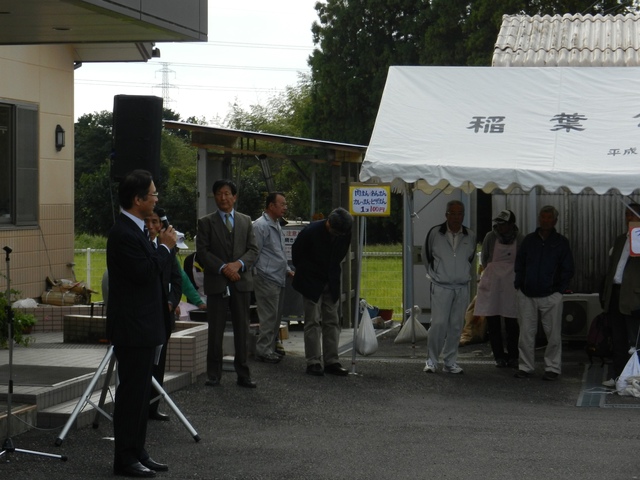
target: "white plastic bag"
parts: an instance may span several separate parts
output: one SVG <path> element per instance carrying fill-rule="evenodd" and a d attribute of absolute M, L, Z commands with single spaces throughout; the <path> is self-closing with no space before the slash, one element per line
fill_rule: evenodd
<path fill-rule="evenodd" d="M 638 382 L 640 378 L 640 363 L 638 359 L 638 353 L 634 350 L 634 351 L 619 377 L 616 381 L 616 389 L 618 394 L 624 396 L 631 396 L 640 397 L 640 390 Z"/>
<path fill-rule="evenodd" d="M 370 315 L 368 310 L 365 306 L 356 336 L 356 352 L 364 356 L 370 355 L 376 352 L 378 348 L 378 342 Z"/>
<path fill-rule="evenodd" d="M 393 342 L 397 344 L 408 343 L 413 343 L 413 335 L 415 330 L 415 342 L 427 340 L 428 334 L 426 328 L 418 321 L 418 315 L 420 312 L 420 306 L 413 306 L 411 318 L 406 320 L 400 331 Z"/>

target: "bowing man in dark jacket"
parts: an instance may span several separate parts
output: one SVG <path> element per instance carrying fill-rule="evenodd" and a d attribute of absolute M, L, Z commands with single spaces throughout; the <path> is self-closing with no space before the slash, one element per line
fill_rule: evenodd
<path fill-rule="evenodd" d="M 167 264 L 161 273 L 162 293 L 162 303 L 166 337 L 157 365 L 154 366 L 153 376 L 162 387 L 164 378 L 167 350 L 171 333 L 175 328 L 176 314 L 175 310 L 179 303 L 182 295 L 182 281 L 181 268 L 176 257 L 177 247 L 171 250 L 173 261 Z M 153 214 L 145 219 L 145 225 L 149 231 L 150 239 L 154 248 L 158 248 L 157 237 L 163 227 L 161 218 L 165 216 L 164 210 L 156 205 Z M 149 413 L 149 418 L 154 420 L 165 421 L 169 421 L 169 416 L 158 411 L 160 400 L 158 399 L 150 404 Z"/>
<path fill-rule="evenodd" d="M 311 375 L 322 376 L 326 373 L 345 377 L 349 372 L 339 364 L 338 349 L 340 330 L 338 311 L 340 292 L 341 263 L 349 250 L 353 217 L 344 208 L 337 208 L 330 213 L 328 219 L 311 223 L 300 232 L 292 246 L 292 261 L 295 268 L 295 274 L 292 285 L 295 290 L 302 294 L 304 309 L 304 338 L 307 367 L 306 372 Z"/>
<path fill-rule="evenodd" d="M 162 306 L 161 271 L 174 260 L 170 252 L 176 246 L 176 234 L 172 226 L 159 233 L 159 247 L 155 250 L 149 240 L 143 220 L 152 214 L 158 194 L 150 173 L 144 170 L 134 170 L 121 181 L 118 194 L 121 211 L 109 234 L 107 244 L 107 266 L 109 273 L 109 305 L 107 311 L 107 336 L 113 346 L 118 365 L 119 384 L 116 391 L 113 420 L 115 441 L 114 470 L 115 475 L 142 477 L 154 477 L 156 471 L 167 471 L 169 466 L 153 461 L 145 449 L 146 431 L 152 383 L 153 366 L 167 337 Z"/>

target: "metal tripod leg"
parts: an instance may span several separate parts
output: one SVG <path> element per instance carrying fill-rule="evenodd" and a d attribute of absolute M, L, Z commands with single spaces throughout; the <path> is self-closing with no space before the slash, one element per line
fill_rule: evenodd
<path fill-rule="evenodd" d="M 195 441 L 197 442 L 201 439 L 198 434 L 176 405 L 155 378 L 152 378 L 152 383 L 158 392 L 160 397 L 164 399 L 183 424 L 191 434 Z"/>
<path fill-rule="evenodd" d="M 88 403 L 95 407 L 98 411 L 111 418 L 105 411 L 91 402 L 91 397 L 107 363 L 111 360 L 113 353 L 113 348 L 111 345 L 109 348 L 87 388 L 81 397 L 68 420 L 60 434 L 55 441 L 55 446 L 60 446 L 77 417 L 84 407 Z M 106 388 L 108 387 L 110 376 L 105 381 Z M 110 371 L 113 371 L 113 365 L 110 363 Z"/>
<path fill-rule="evenodd" d="M 111 380 L 112 375 L 115 367 L 116 360 L 114 355 L 111 355 L 109 364 L 103 385 L 101 394 L 99 399 L 98 406 L 93 405 L 96 409 L 96 414 L 92 425 L 94 429 L 98 429 L 100 416 L 101 415 L 105 416 L 107 419 L 112 421 L 112 416 L 104 409 L 107 394 L 110 388 Z M 114 347 L 110 347 L 111 349 Z M 116 383 L 117 385 L 117 378 Z"/>
<path fill-rule="evenodd" d="M 113 373 L 116 361 L 115 355 L 113 355 L 113 346 L 110 346 L 98 369 L 89 385 L 85 391 L 55 443 L 57 446 L 61 445 L 72 424 L 74 423 L 78 415 L 87 403 L 91 405 L 96 409 L 96 415 L 93 424 L 93 428 L 98 428 L 100 415 L 104 416 L 109 420 L 113 421 L 112 417 L 104 408 L 107 393 L 110 387 L 111 377 Z M 198 434 L 173 401 L 160 385 L 155 378 L 152 378 L 152 384 L 159 394 L 167 403 L 190 433 L 197 443 L 200 439 Z M 109 363 L 98 405 L 95 404 L 90 400 L 99 379 L 102 374 L 107 363 Z"/>

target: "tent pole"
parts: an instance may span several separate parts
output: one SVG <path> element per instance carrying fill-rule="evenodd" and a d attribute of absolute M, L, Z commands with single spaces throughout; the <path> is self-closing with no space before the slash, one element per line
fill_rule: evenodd
<path fill-rule="evenodd" d="M 365 233 L 366 219 L 365 215 L 360 217 L 358 260 L 356 263 L 356 281 L 355 296 L 353 333 L 351 370 L 348 374 L 356 375 L 356 360 L 357 338 L 357 333 L 360 315 L 360 295 L 361 287 L 362 265 L 363 249 Z"/>
<path fill-rule="evenodd" d="M 404 247 L 403 256 L 403 303 L 402 307 L 403 317 L 403 323 L 411 314 L 411 309 L 414 303 L 413 266 L 413 213 L 414 209 L 412 184 L 405 183 L 403 195 L 403 243 Z M 416 357 L 414 352 L 413 357 Z"/>

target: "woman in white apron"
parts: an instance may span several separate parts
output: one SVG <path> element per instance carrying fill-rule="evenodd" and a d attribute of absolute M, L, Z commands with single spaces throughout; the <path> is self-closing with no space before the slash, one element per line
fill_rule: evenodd
<path fill-rule="evenodd" d="M 515 215 L 509 210 L 503 210 L 494 220 L 493 230 L 487 234 L 483 242 L 481 256 L 481 262 L 483 270 L 477 293 L 474 315 L 486 317 L 490 343 L 497 367 L 502 368 L 507 367 L 518 368 L 518 345 L 519 329 L 517 320 L 516 291 L 514 284 L 514 266 L 517 250 L 524 237 L 515 224 Z M 504 319 L 504 324 L 506 335 L 506 352 L 504 346 L 501 319 Z"/>

